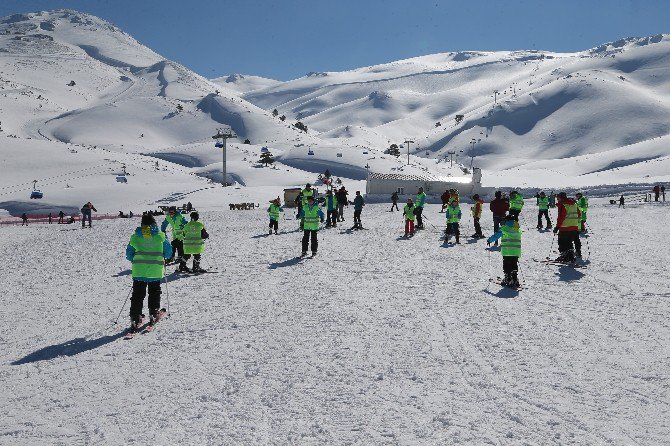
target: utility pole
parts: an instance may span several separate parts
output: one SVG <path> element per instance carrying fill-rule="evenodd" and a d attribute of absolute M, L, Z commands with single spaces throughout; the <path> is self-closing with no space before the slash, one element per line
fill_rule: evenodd
<path fill-rule="evenodd" d="M 497 96 L 499 93 L 499 91 L 498 90 L 494 90 L 494 103 L 497 103 Z"/>
<path fill-rule="evenodd" d="M 470 142 L 471 146 L 471 169 L 473 168 L 474 152 L 474 146 L 476 143 L 477 142 L 475 138 L 472 138 Z"/>
<path fill-rule="evenodd" d="M 408 161 L 407 163 L 409 166 L 410 162 L 410 152 L 409 154 L 410 148 L 410 143 L 414 143 L 414 141 L 409 139 L 408 139 L 403 142 L 407 145 L 407 155 Z"/>
<path fill-rule="evenodd" d="M 455 151 L 447 151 L 447 153 L 450 157 L 450 167 L 453 167 L 453 155 L 457 154 L 456 153 Z"/>
<path fill-rule="evenodd" d="M 211 137 L 217 140 L 215 147 L 222 148 L 222 183 L 223 187 L 227 186 L 226 158 L 227 150 L 227 139 L 231 138 L 236 137 L 229 128 L 225 132 L 220 129 L 217 129 L 217 134 Z"/>

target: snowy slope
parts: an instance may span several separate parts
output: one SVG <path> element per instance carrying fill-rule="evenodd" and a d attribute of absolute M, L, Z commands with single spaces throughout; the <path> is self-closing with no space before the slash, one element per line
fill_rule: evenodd
<path fill-rule="evenodd" d="M 258 76 L 235 74 L 217 78 L 211 80 L 212 82 L 226 90 L 238 93 L 238 94 L 247 93 L 256 90 L 272 87 L 281 84 L 281 81 L 265 78 Z"/>
<path fill-rule="evenodd" d="M 486 282 L 501 271 L 500 252 L 487 252 L 483 241 L 443 247 L 436 232 L 425 230 L 411 240 L 400 240 L 400 217 L 380 204 L 365 207 L 362 223 L 370 230 L 349 233 L 339 228 L 321 231 L 318 258 L 296 261 L 300 239 L 295 220 L 280 221 L 281 235 L 265 237 L 265 210 L 227 212 L 218 207 L 202 215 L 210 235 L 203 261 L 205 267 L 222 272 L 198 277 L 170 276 L 161 300 L 174 315 L 151 334 L 124 342 L 120 329 L 111 327 L 129 291 L 130 280 L 123 250 L 137 221 L 119 220 L 94 224 L 93 231 L 61 231 L 57 225 L 1 228 L 0 249 L 14 254 L 4 267 L 0 291 L 5 298 L 0 329 L 0 445 L 27 446 L 39 444 L 284 445 L 411 445 L 498 444 L 503 445 L 666 444 L 670 429 L 667 415 L 670 327 L 667 320 L 667 251 L 657 249 L 658 227 L 668 226 L 668 206 L 642 206 L 623 211 L 593 199 L 589 219 L 594 233 L 583 250 L 591 262 L 585 270 L 542 266 L 530 259 L 549 255 L 552 235 L 526 229 L 521 266 L 527 289 L 517 295 Z M 444 217 L 433 204 L 424 211 L 428 220 L 442 228 Z M 523 227 L 534 226 L 534 206 L 529 201 L 522 215 Z M 487 210 L 482 219 L 488 233 L 491 217 Z M 463 219 L 464 231 L 472 229 L 470 218 Z M 120 320 L 126 325 L 127 304 Z"/>

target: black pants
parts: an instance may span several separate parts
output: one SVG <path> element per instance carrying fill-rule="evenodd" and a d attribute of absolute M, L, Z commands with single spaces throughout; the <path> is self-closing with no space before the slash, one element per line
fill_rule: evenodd
<path fill-rule="evenodd" d="M 397 204 L 398 203 L 394 201 L 392 204 L 391 209 L 391 213 L 393 210 L 395 206 L 395 209 L 399 211 L 399 209 Z"/>
<path fill-rule="evenodd" d="M 540 228 L 542 227 L 542 216 L 544 216 L 546 220 L 547 229 L 548 227 L 549 229 L 552 225 L 551 221 L 549 216 L 548 209 L 544 209 L 546 210 L 539 210 L 538 213 L 538 220 L 537 227 Z"/>
<path fill-rule="evenodd" d="M 570 254 L 581 256 L 581 243 L 578 231 L 562 231 L 558 233 L 558 245 L 559 251 L 561 255 L 567 255 L 571 260 L 574 259 Z"/>
<path fill-rule="evenodd" d="M 414 211 L 415 217 L 416 215 L 417 227 L 419 228 L 423 228 L 422 215 L 423 207 L 416 207 Z"/>
<path fill-rule="evenodd" d="M 194 262 L 194 267 L 199 266 L 199 265 L 201 258 L 201 254 L 193 254 Z M 184 254 L 183 259 L 184 265 L 190 259 L 191 255 L 192 254 Z"/>
<path fill-rule="evenodd" d="M 85 223 L 87 219 L 88 220 L 89 226 L 90 228 L 92 224 L 92 216 L 90 212 L 85 212 L 87 213 L 82 213 L 82 227 L 85 227 Z"/>
<path fill-rule="evenodd" d="M 155 314 L 160 308 L 161 285 L 160 281 L 146 282 L 135 280 L 133 282 L 130 311 L 130 317 L 133 322 L 138 322 L 142 313 L 143 304 L 147 289 L 149 294 L 148 301 L 149 314 Z"/>
<path fill-rule="evenodd" d="M 518 271 L 518 257 L 514 256 L 503 256 L 503 271 L 505 275 Z"/>
<path fill-rule="evenodd" d="M 446 234 L 451 235 L 460 236 L 459 223 L 448 223 L 446 229 Z"/>
<path fill-rule="evenodd" d="M 334 210 L 327 210 L 326 226 L 336 226 L 337 218 L 338 213 L 336 209 L 332 209 Z"/>
<path fill-rule="evenodd" d="M 354 222 L 354 226 L 359 225 L 357 226 L 361 226 L 361 219 L 362 209 L 357 209 L 359 210 L 354 210 L 354 218 L 353 216 Z"/>
<path fill-rule="evenodd" d="M 480 236 L 484 236 L 483 235 L 480 224 L 480 218 L 476 217 L 473 217 L 474 223 L 475 234 Z"/>
<path fill-rule="evenodd" d="M 501 223 L 502 223 L 503 217 L 499 216 L 493 216 L 494 228 L 494 233 L 499 231 Z"/>
<path fill-rule="evenodd" d="M 509 209 L 509 215 L 512 216 L 517 222 L 521 211 L 520 209 Z"/>
<path fill-rule="evenodd" d="M 304 230 L 304 234 L 302 240 L 302 251 L 307 252 L 309 245 L 310 239 L 311 237 L 311 247 L 312 253 L 316 253 L 318 248 L 317 230 Z"/>
<path fill-rule="evenodd" d="M 270 219 L 269 228 L 271 231 L 273 228 L 276 233 L 278 230 L 278 221 L 276 220 Z"/>
<path fill-rule="evenodd" d="M 174 239 L 171 243 L 173 249 L 172 258 L 173 256 L 174 258 L 176 253 L 178 257 L 182 257 L 184 256 L 183 247 L 183 240 Z"/>

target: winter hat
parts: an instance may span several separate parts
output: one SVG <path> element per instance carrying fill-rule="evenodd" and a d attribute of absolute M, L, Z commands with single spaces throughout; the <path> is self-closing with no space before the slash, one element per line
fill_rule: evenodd
<path fill-rule="evenodd" d="M 190 216 L 193 221 L 197 221 L 199 218 L 199 213 L 197 212 L 194 212 L 190 213 Z"/>
<path fill-rule="evenodd" d="M 472 198 L 475 200 L 479 200 L 480 196 L 478 194 L 474 194 Z"/>

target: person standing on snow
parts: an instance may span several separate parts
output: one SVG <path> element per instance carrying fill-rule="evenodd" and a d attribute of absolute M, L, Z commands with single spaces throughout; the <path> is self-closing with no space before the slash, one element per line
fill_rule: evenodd
<path fill-rule="evenodd" d="M 480 197 L 477 193 L 472 198 L 475 204 L 471 208 L 471 212 L 473 217 L 473 221 L 475 230 L 475 234 L 472 235 L 472 238 L 484 238 L 481 228 L 480 224 L 480 220 L 482 213 L 484 201 Z"/>
<path fill-rule="evenodd" d="M 344 216 L 343 212 L 345 206 L 348 206 L 348 192 L 343 185 L 335 194 L 336 199 L 338 204 L 337 207 L 337 222 L 344 222 Z"/>
<path fill-rule="evenodd" d="M 398 204 L 397 204 L 399 197 L 398 199 L 398 194 L 397 192 L 393 192 L 391 197 L 392 201 L 392 204 L 390 212 L 393 212 L 394 206 L 395 208 L 395 209 L 399 211 Z"/>
<path fill-rule="evenodd" d="M 404 236 L 414 236 L 414 222 L 416 217 L 415 208 L 413 203 L 411 199 L 408 199 L 403 211 L 403 218 L 405 222 L 405 231 Z"/>
<path fill-rule="evenodd" d="M 492 236 L 487 239 L 487 245 L 491 246 L 491 243 L 497 243 L 501 238 L 501 252 L 503 259 L 503 269 L 504 277 L 501 284 L 507 286 L 517 289 L 520 285 L 517 274 L 518 270 L 518 260 L 521 255 L 521 236 L 522 232 L 517 221 L 514 217 L 510 215 L 505 218 L 500 227 L 499 231 L 496 231 Z"/>
<path fill-rule="evenodd" d="M 303 227 L 302 250 L 301 257 L 306 256 L 311 241 L 311 246 L 312 256 L 316 256 L 318 247 L 317 233 L 320 227 L 319 222 L 323 223 L 325 217 L 319 206 L 315 204 L 315 200 L 313 196 L 308 197 L 307 205 L 302 207 L 301 212 L 301 217 L 303 220 Z"/>
<path fill-rule="evenodd" d="M 662 201 L 664 202 L 666 201 L 665 196 L 665 186 L 663 185 L 661 185 L 660 190 L 662 197 Z"/>
<path fill-rule="evenodd" d="M 21 214 L 22 224 L 21 226 L 28 225 L 28 218 L 26 213 L 25 212 Z"/>
<path fill-rule="evenodd" d="M 517 191 L 510 191 L 509 208 L 509 215 L 513 216 L 514 218 L 518 220 L 518 218 L 524 205 L 524 200 L 522 195 Z"/>
<path fill-rule="evenodd" d="M 58 223 L 61 224 L 65 223 L 64 222 L 64 217 L 65 215 L 63 211 L 62 210 L 58 212 L 59 219 Z"/>
<path fill-rule="evenodd" d="M 420 187 L 417 194 L 414 207 L 415 207 L 414 211 L 416 216 L 417 224 L 416 229 L 424 229 L 422 218 L 422 212 L 425 204 L 426 198 L 423 187 Z"/>
<path fill-rule="evenodd" d="M 190 214 L 191 220 L 184 227 L 184 239 L 183 243 L 184 257 L 184 265 L 190 258 L 192 254 L 194 256 L 193 265 L 191 272 L 196 273 L 206 272 L 200 266 L 201 256 L 204 251 L 205 241 L 209 236 L 204 226 L 199 220 L 199 216 L 198 212 L 193 212 Z M 188 268 L 185 269 L 188 273 Z"/>
<path fill-rule="evenodd" d="M 549 199 L 544 192 L 540 192 L 537 197 L 538 211 L 538 216 L 537 229 L 542 229 L 542 217 L 544 216 L 546 220 L 546 229 L 552 229 L 552 224 L 549 215 L 548 211 L 549 205 Z"/>
<path fill-rule="evenodd" d="M 660 191 L 660 187 L 659 185 L 655 185 L 653 189 L 654 194 L 655 198 L 656 203 L 657 202 L 659 201 Z"/>
<path fill-rule="evenodd" d="M 353 229 L 362 229 L 361 218 L 362 209 L 365 204 L 363 197 L 360 195 L 360 191 L 355 191 L 355 197 L 353 202 L 354 208 L 354 224 Z"/>
<path fill-rule="evenodd" d="M 177 253 L 176 263 L 179 263 L 178 271 L 188 271 L 185 260 L 183 259 L 184 253 L 183 243 L 184 237 L 184 228 L 187 223 L 186 219 L 181 213 L 177 211 L 176 206 L 172 206 L 168 208 L 168 212 L 164 220 L 161 225 L 161 232 L 166 233 L 168 225 L 172 228 L 172 240 L 171 245 L 173 249 L 172 252 L 172 256 L 166 263 L 172 263 L 174 259 L 174 254 Z"/>
<path fill-rule="evenodd" d="M 579 236 L 580 216 L 580 212 L 575 200 L 568 198 L 566 192 L 562 192 L 557 195 L 558 203 L 558 211 L 557 224 L 554 230 L 554 234 L 558 233 L 558 240 L 559 256 L 556 260 L 557 262 L 568 263 L 574 262 L 577 257 L 581 257 L 581 242 Z"/>
<path fill-rule="evenodd" d="M 85 223 L 88 218 L 89 228 L 93 227 L 92 226 L 92 211 L 98 212 L 97 211 L 97 209 L 93 206 L 91 202 L 89 201 L 81 208 L 82 218 L 82 228 L 85 228 Z"/>
<path fill-rule="evenodd" d="M 326 223 L 326 228 L 332 227 L 336 227 L 338 202 L 337 198 L 333 195 L 332 190 L 328 190 L 326 194 L 325 199 L 323 205 L 327 212 Z"/>
<path fill-rule="evenodd" d="M 280 198 L 278 197 L 275 199 L 270 201 L 270 205 L 267 210 L 269 217 L 270 221 L 269 226 L 269 234 L 272 234 L 273 228 L 276 236 L 278 233 L 278 222 L 280 213 L 284 211 L 280 203 Z"/>
<path fill-rule="evenodd" d="M 460 236 L 459 223 L 462 215 L 460 207 L 458 202 L 456 199 L 452 199 L 451 203 L 447 209 L 445 214 L 447 223 L 445 234 L 445 243 L 448 243 L 451 235 L 455 235 L 456 244 L 460 244 Z"/>
<path fill-rule="evenodd" d="M 586 223 L 588 207 L 588 199 L 581 192 L 576 194 L 577 205 L 579 209 L 580 213 L 580 232 L 586 232 Z"/>
<path fill-rule="evenodd" d="M 505 218 L 509 209 L 509 202 L 502 197 L 502 191 L 496 191 L 494 200 L 492 200 L 489 207 L 493 215 L 494 233 L 498 233 L 500 225 Z M 497 247 L 498 242 L 495 240 L 495 244 Z"/>
<path fill-rule="evenodd" d="M 300 198 L 299 215 L 302 215 L 302 209 L 307 205 L 309 197 L 315 198 L 315 190 L 312 188 L 310 183 L 307 183 L 304 189 L 300 192 Z M 302 231 L 304 224 L 303 219 L 299 217 L 300 221 L 300 228 Z"/>
<path fill-rule="evenodd" d="M 553 190 L 550 194 L 549 199 L 549 207 L 551 208 L 555 208 L 556 206 L 556 197 L 554 192 Z"/>
<path fill-rule="evenodd" d="M 619 208 L 624 207 L 625 210 L 625 199 L 624 195 L 621 195 L 619 199 Z"/>
<path fill-rule="evenodd" d="M 135 333 L 142 324 L 144 316 L 142 312 L 143 304 L 148 288 L 148 306 L 150 317 L 150 324 L 154 324 L 159 319 L 161 290 L 160 283 L 164 276 L 164 260 L 172 255 L 172 247 L 166 239 L 165 234 L 158 229 L 154 217 L 145 213 L 142 217 L 141 224 L 132 235 L 126 249 L 126 258 L 132 262 L 132 275 L 133 281 L 130 314 L 131 323 L 130 332 Z"/>
<path fill-rule="evenodd" d="M 48 224 L 52 224 L 52 214 L 51 211 L 48 215 Z"/>
<path fill-rule="evenodd" d="M 442 205 L 441 210 L 440 212 L 444 212 L 447 207 L 449 206 L 450 200 L 450 192 L 447 190 L 445 190 L 445 191 L 441 196 Z"/>

